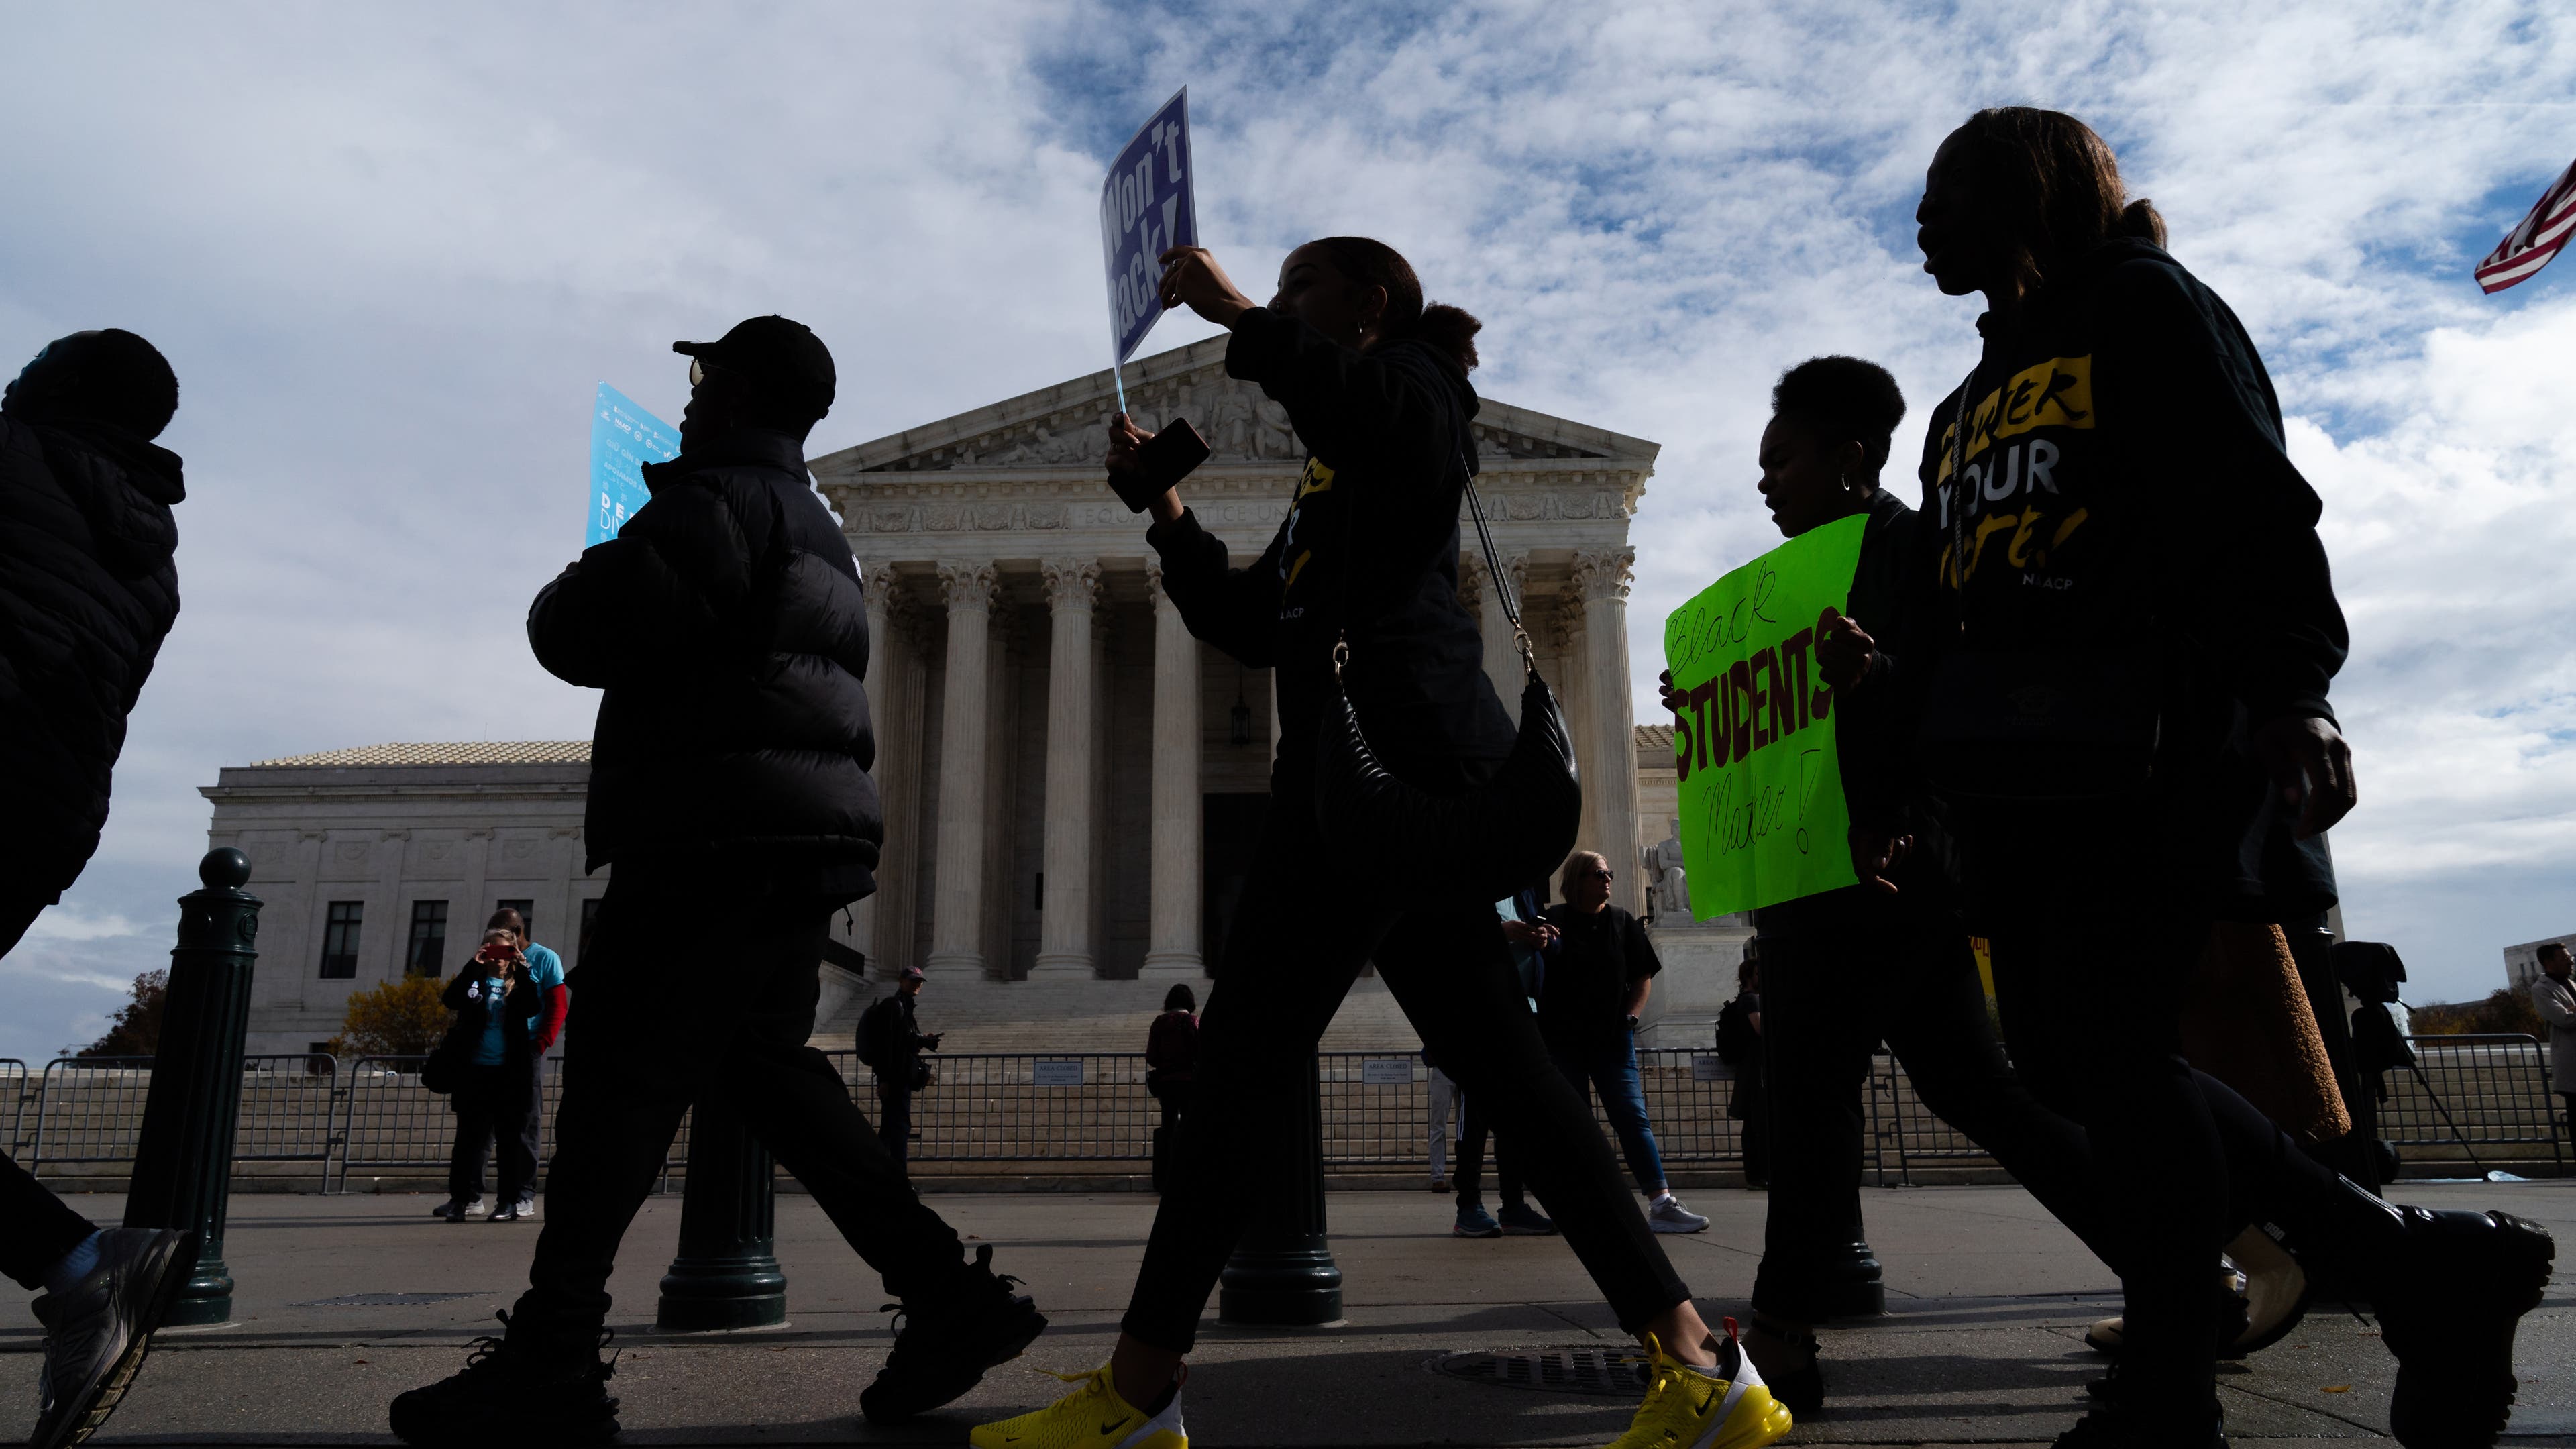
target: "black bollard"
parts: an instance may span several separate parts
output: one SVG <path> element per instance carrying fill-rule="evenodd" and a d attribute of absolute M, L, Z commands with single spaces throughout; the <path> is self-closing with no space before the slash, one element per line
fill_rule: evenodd
<path fill-rule="evenodd" d="M 172 957 L 165 1009 L 123 1224 L 127 1228 L 184 1229 L 200 1234 L 197 1264 L 165 1322 L 172 1325 L 220 1324 L 230 1319 L 234 1281 L 222 1256 L 233 1153 L 242 1088 L 244 1042 L 256 952 L 254 944 L 261 901 L 243 889 L 251 870 L 243 853 L 228 847 L 209 851 L 199 866 L 202 889 L 181 898 L 182 916 Z"/>
<path fill-rule="evenodd" d="M 775 1256 L 775 1194 L 771 1154 L 753 1138 L 739 1118 L 702 1100 L 694 1108 L 677 1255 L 660 1283 L 657 1329 L 667 1332 L 736 1330 L 785 1322 L 785 1277 Z"/>
<path fill-rule="evenodd" d="M 1320 1325 L 1342 1318 L 1342 1275 L 1329 1248 L 1322 1168 L 1320 1089 L 1317 1058 L 1309 1053 L 1305 1070 L 1306 1091 L 1292 1096 L 1294 1122 L 1278 1179 L 1257 1191 L 1254 1217 L 1220 1277 L 1219 1318 L 1226 1323 L 1253 1325 Z"/>

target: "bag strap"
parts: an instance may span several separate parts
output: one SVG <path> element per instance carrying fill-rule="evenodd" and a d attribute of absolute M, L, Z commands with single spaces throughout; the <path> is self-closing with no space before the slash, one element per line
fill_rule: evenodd
<path fill-rule="evenodd" d="M 1491 587 L 1496 591 L 1530 680 L 1538 679 L 1533 644 L 1524 625 L 1482 511 L 1474 485 L 1474 471 L 1463 449 L 1459 455 L 1462 471 L 1462 487 L 1489 572 Z"/>

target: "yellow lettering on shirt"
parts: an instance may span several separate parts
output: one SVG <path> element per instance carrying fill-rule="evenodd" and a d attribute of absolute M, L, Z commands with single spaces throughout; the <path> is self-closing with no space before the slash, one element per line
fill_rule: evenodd
<path fill-rule="evenodd" d="M 1330 490 L 1336 475 L 1335 470 L 1310 456 L 1305 464 L 1296 498 L 1301 500 L 1310 495 Z"/>
<path fill-rule="evenodd" d="M 2091 387 L 2091 356 L 2054 358 L 2017 372 L 2000 387 L 1986 394 L 1971 410 L 1964 459 L 1975 459 L 1998 442 L 2044 427 L 2091 429 L 2096 426 Z M 1941 435 L 1935 483 L 1948 480 L 1953 466 L 1956 420 Z"/>

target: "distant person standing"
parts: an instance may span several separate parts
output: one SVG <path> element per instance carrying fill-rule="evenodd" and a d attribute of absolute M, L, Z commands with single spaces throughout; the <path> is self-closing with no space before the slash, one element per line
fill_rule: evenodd
<path fill-rule="evenodd" d="M 1757 941 L 1749 943 L 1738 971 L 1738 993 L 1721 1011 L 1714 1039 L 1719 1058 L 1734 1074 L 1727 1115 L 1743 1124 L 1741 1137 L 1744 1174 L 1747 1188 L 1763 1188 L 1769 1185 L 1771 1161 L 1771 1117 L 1767 1094 L 1767 1044 L 1763 1033 L 1762 970 Z"/>
<path fill-rule="evenodd" d="M 908 965 L 901 970 L 897 990 L 871 1005 L 858 1027 L 868 1047 L 867 1063 L 872 1066 L 880 1108 L 879 1135 L 899 1171 L 905 1168 L 912 1129 L 911 1097 L 929 1083 L 929 1068 L 919 1059 L 924 1051 L 937 1052 L 941 1036 L 920 1031 L 916 1016 L 916 1000 L 927 979 L 920 967 Z"/>
<path fill-rule="evenodd" d="M 458 971 L 442 993 L 442 1002 L 457 1014 L 449 1040 L 462 1046 L 464 1065 L 449 1099 L 457 1123 L 449 1176 L 450 1201 L 434 1214 L 456 1224 L 480 1214 L 487 1148 L 497 1139 L 499 1150 L 499 1193 L 492 1219 L 503 1222 L 534 1214 L 537 1054 L 532 1042 L 545 1005 L 513 930 L 498 926 L 486 932 L 474 958 Z"/>
<path fill-rule="evenodd" d="M 1507 1235 L 1554 1235 L 1558 1230 L 1553 1220 L 1533 1209 L 1527 1201 L 1525 1183 L 1509 1146 L 1491 1132 L 1480 1099 L 1460 1096 L 1454 1237 L 1489 1238 Z M 1545 977 L 1545 956 L 1559 939 L 1557 929 L 1544 920 L 1539 891 L 1525 890 L 1495 904 L 1499 922 L 1518 975 L 1524 1005 L 1533 1010 Z M 1490 1215 L 1481 1202 L 1482 1171 L 1490 1135 L 1501 1211 Z"/>
<path fill-rule="evenodd" d="M 2533 1005 L 2550 1029 L 2550 1073 L 2565 1108 L 2571 1137 L 2576 1137 L 2576 979 L 2576 964 L 2566 943 L 2553 941 L 2542 945 L 2537 955 L 2543 974 L 2533 979 L 2530 988 Z"/>
<path fill-rule="evenodd" d="M 173 507 L 184 498 L 181 459 L 152 443 L 176 413 L 179 384 L 166 358 L 131 331 L 109 329 L 71 334 L 46 345 L 0 395 L 0 747 L 11 767 L 0 775 L 0 890 L 0 956 L 14 948 L 40 913 L 74 883 L 97 847 L 128 717 L 178 612 Z M 0 1269 L 40 1296 L 32 1307 L 46 1331 L 38 1413 L 30 1444 L 53 1449 L 94 1431 L 111 1413 L 198 1256 L 193 1233 L 99 1229 L 0 1154 Z"/>
<path fill-rule="evenodd" d="M 1195 994 L 1187 983 L 1175 983 L 1166 993 L 1162 1009 L 1149 1028 L 1147 1055 L 1147 1090 L 1160 1108 L 1160 1119 L 1152 1138 L 1152 1183 L 1157 1193 L 1167 1190 L 1169 1166 L 1186 1115 L 1190 1088 L 1195 1078 L 1198 1061 L 1198 1027 Z"/>
<path fill-rule="evenodd" d="M 775 315 L 746 320 L 715 342 L 673 344 L 691 359 L 679 457 L 643 467 L 650 501 L 536 596 L 528 627 L 537 661 L 568 683 L 602 689 L 584 831 L 589 867 L 615 866 L 581 967 L 584 1029 L 570 1037 L 543 1230 L 505 1337 L 480 1341 L 459 1373 L 393 1400 L 391 1427 L 411 1444 L 592 1443 L 618 1431 L 602 1348 L 617 1246 L 655 1183 L 683 1115 L 699 1101 L 725 1110 L 797 1177 L 904 1308 L 903 1327 L 859 1407 L 872 1422 L 898 1422 L 958 1396 L 1033 1340 L 1046 1321 L 989 1268 L 989 1246 L 968 1263 L 957 1235 L 910 1187 L 828 1057 L 809 1044 L 833 911 L 872 892 L 883 833 L 864 680 L 869 653 L 864 593 L 842 529 L 812 487 L 803 441 L 834 400 L 831 354 L 806 326 Z"/>
<path fill-rule="evenodd" d="M 1608 903 L 1613 873 L 1605 857 L 1595 852 L 1576 852 L 1563 867 L 1559 890 L 1564 899 L 1544 914 L 1560 935 L 1538 998 L 1539 1026 L 1559 1069 L 1583 1095 L 1597 1090 L 1640 1190 L 1649 1200 L 1647 1223 L 1657 1233 L 1691 1233 L 1706 1229 L 1709 1219 L 1691 1212 L 1671 1193 L 1648 1118 L 1635 1052 L 1635 1032 L 1661 963 L 1636 916 Z"/>
<path fill-rule="evenodd" d="M 1429 1189 L 1436 1194 L 1449 1191 L 1448 1151 L 1452 1143 L 1464 1134 L 1464 1118 L 1461 1094 L 1456 1083 L 1441 1070 L 1436 1058 L 1427 1046 L 1422 1054 L 1426 1073 L 1426 1141 L 1430 1172 Z"/>

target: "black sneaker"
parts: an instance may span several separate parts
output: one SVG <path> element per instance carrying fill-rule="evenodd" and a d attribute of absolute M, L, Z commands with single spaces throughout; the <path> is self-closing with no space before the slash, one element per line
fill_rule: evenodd
<path fill-rule="evenodd" d="M 2390 1409 L 2391 1432 L 2406 1449 L 2480 1449 L 2495 1444 L 2507 1424 L 2518 1386 L 2512 1361 L 2518 1319 L 2540 1303 L 2551 1270 L 2555 1242 L 2545 1229 L 2506 1213 L 2402 1207 L 2404 1243 L 2372 1292 L 2386 1344 L 2399 1363 Z"/>
<path fill-rule="evenodd" d="M 603 1444 L 618 1434 L 618 1400 L 604 1392 L 615 1365 L 597 1355 L 612 1336 L 602 1329 L 589 1351 L 553 1352 L 491 1336 L 475 1339 L 464 1370 L 443 1380 L 397 1395 L 389 1409 L 391 1430 L 406 1443 L 421 1446 L 485 1446 L 495 1444 Z M 506 1327 L 510 1315 L 496 1314 Z"/>
<path fill-rule="evenodd" d="M 962 1269 L 954 1288 L 933 1298 L 885 1307 L 898 1313 L 897 1336 L 884 1366 L 860 1399 L 862 1411 L 870 1423 L 895 1425 L 953 1400 L 977 1385 L 986 1370 L 1020 1355 L 1048 1324 L 1028 1296 L 1009 1291 L 1021 1279 L 991 1273 L 992 1244 L 979 1244 L 973 1267 Z"/>
<path fill-rule="evenodd" d="M 1756 1368 L 1775 1399 L 1790 1410 L 1793 1417 L 1802 1419 L 1820 1413 L 1827 1396 L 1818 1343 L 1812 1331 L 1802 1331 L 1795 1337 L 1781 1332 L 1758 1316 L 1741 1338 L 1747 1353 L 1754 1358 Z M 1713 1350 L 1719 1340 L 1713 1335 L 1708 1341 Z M 1775 1366 L 1764 1365 L 1765 1357 Z M 1754 1353 L 1758 1343 L 1763 1352 Z M 1790 1362 L 1803 1357 L 1803 1363 Z"/>
<path fill-rule="evenodd" d="M 2226 1449 L 2222 1415 L 2214 1404 L 2202 1415 L 2185 1416 L 2181 1419 L 2151 1417 L 2142 1406 L 2124 1398 L 2095 1405 L 2083 1418 L 2053 1441 L 2053 1449 Z"/>
<path fill-rule="evenodd" d="M 36 1298 L 31 1308 L 45 1328 L 38 1420 L 28 1443 L 38 1449 L 55 1449 L 82 1442 L 107 1420 L 133 1381 L 148 1351 L 150 1335 L 161 1324 L 194 1268 L 197 1257 L 197 1234 L 176 1230 L 116 1229 L 101 1234 L 97 1266 L 73 1289 Z"/>

